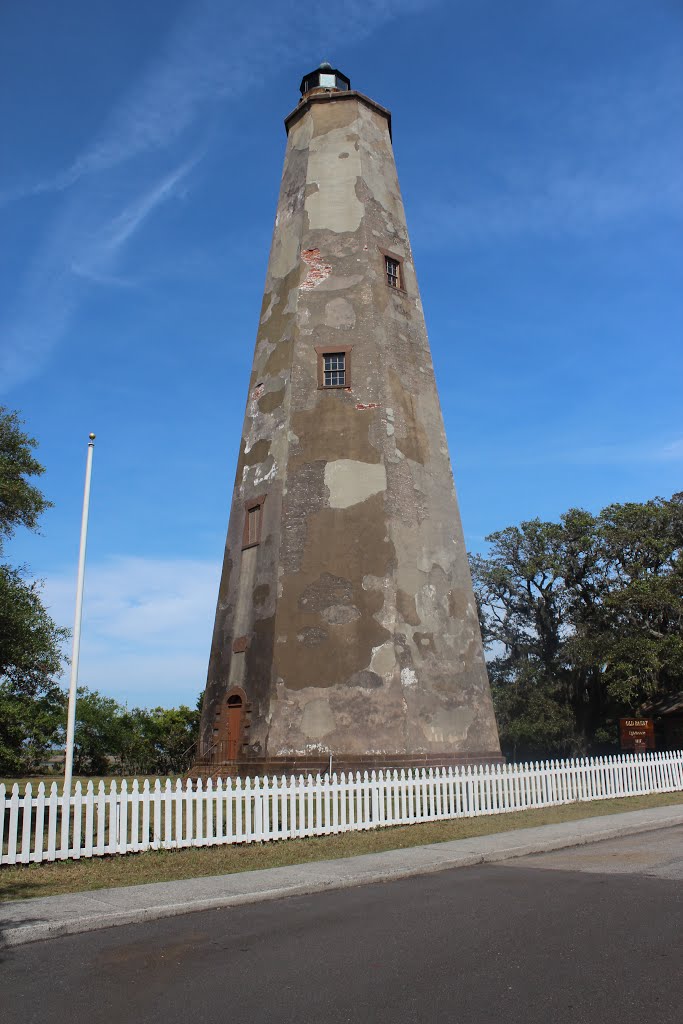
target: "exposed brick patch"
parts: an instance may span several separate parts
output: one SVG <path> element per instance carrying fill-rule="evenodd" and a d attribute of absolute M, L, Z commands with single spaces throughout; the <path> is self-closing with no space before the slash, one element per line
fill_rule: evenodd
<path fill-rule="evenodd" d="M 365 404 L 358 402 L 355 407 L 357 411 L 361 411 L 380 408 L 381 407 L 379 403 L 373 403 Z"/>
<path fill-rule="evenodd" d="M 324 262 L 320 250 L 316 248 L 301 251 L 301 259 L 308 265 L 308 270 L 307 277 L 301 285 L 301 289 L 310 290 L 329 277 L 332 270 L 331 265 Z"/>
<path fill-rule="evenodd" d="M 258 382 L 250 393 L 249 413 L 252 417 L 256 416 L 259 410 L 258 403 L 259 399 L 265 394 L 265 386 L 263 382 Z"/>
<path fill-rule="evenodd" d="M 233 645 L 233 653 L 244 653 L 247 649 L 249 645 L 249 636 L 240 636 L 234 640 Z"/>

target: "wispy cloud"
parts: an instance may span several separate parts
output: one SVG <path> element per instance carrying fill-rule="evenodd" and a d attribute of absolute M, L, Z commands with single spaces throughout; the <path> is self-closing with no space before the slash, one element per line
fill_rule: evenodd
<path fill-rule="evenodd" d="M 154 181 L 142 192 L 134 196 L 126 206 L 114 215 L 101 221 L 94 230 L 90 230 L 85 239 L 72 234 L 67 227 L 61 246 L 73 239 L 77 239 L 77 252 L 69 267 L 77 275 L 104 285 L 129 286 L 133 282 L 113 272 L 119 252 L 133 237 L 160 206 L 182 193 L 183 184 L 201 157 L 197 156 L 183 162 L 169 173 Z"/>
<path fill-rule="evenodd" d="M 433 200 L 422 208 L 424 226 L 419 234 L 428 234 L 432 241 L 446 244 L 456 238 L 470 241 L 479 238 L 485 240 L 524 233 L 581 235 L 645 215 L 674 213 L 683 215 L 683 183 L 666 169 L 651 166 L 640 175 L 634 168 L 628 178 L 603 176 L 584 169 L 559 173 L 550 180 L 541 174 L 525 188 L 514 186 L 502 187 L 496 197 L 481 197 L 456 206 L 446 201 Z"/>
<path fill-rule="evenodd" d="M 243 95 L 253 84 L 264 85 L 264 74 L 269 67 L 297 64 L 325 45 L 338 49 L 350 40 L 359 40 L 374 33 L 383 23 L 436 6 L 440 0 L 395 0 L 390 6 L 379 0 L 346 0 L 331 7 L 309 9 L 304 20 L 296 16 L 297 5 L 277 4 L 257 18 L 252 10 L 237 11 L 220 0 L 197 0 L 170 30 L 156 59 L 107 117 L 100 132 L 71 165 L 42 180 L 0 192 L 0 203 L 47 192 L 65 190 L 86 176 L 109 169 L 145 153 L 162 149 L 183 135 L 205 104 Z"/>
<path fill-rule="evenodd" d="M 521 437 L 513 450 L 497 447 L 495 451 L 487 452 L 472 448 L 457 462 L 464 466 L 470 464 L 493 466 L 502 465 L 508 468 L 551 465 L 617 466 L 683 462 L 683 438 L 671 440 L 653 439 L 647 441 L 632 439 L 607 444 L 568 444 L 564 439 L 551 442 L 546 439 L 526 443 Z"/>
<path fill-rule="evenodd" d="M 89 283 L 127 288 L 135 283 L 115 273 L 120 252 L 159 207 L 178 193 L 198 159 L 186 161 L 130 199 L 127 204 L 113 212 L 108 204 L 89 192 L 73 197 L 63 208 L 53 223 L 8 317 L 3 333 L 3 347 L 0 353 L 0 378 L 2 390 L 8 390 L 36 372 L 66 331 Z"/>
<path fill-rule="evenodd" d="M 683 97 L 678 55 L 670 60 L 661 59 L 659 66 L 624 79 L 599 73 L 579 84 L 574 81 L 559 86 L 545 99 L 539 96 L 532 112 L 513 106 L 500 121 L 514 129 L 483 141 L 479 164 L 488 172 L 469 182 L 469 192 L 460 188 L 457 202 L 450 196 L 426 195 L 419 207 L 419 235 L 428 244 L 445 245 L 461 239 L 470 242 L 523 234 L 582 235 L 656 215 L 683 216 L 683 182 L 678 170 L 683 160 L 683 138 L 677 129 Z M 544 120 L 562 129 L 542 135 L 535 126 Z M 520 145 L 520 140 L 534 138 L 533 147 Z"/>
<path fill-rule="evenodd" d="M 155 559 L 121 556 L 89 565 L 86 580 L 80 676 L 81 683 L 127 703 L 151 706 L 182 702 L 193 703 L 205 683 L 220 568 L 217 562 L 187 559 Z M 75 593 L 75 572 L 68 570 L 50 576 L 45 589 L 45 600 L 54 619 L 62 624 L 71 624 Z"/>
<path fill-rule="evenodd" d="M 90 282 L 111 288 L 130 289 L 137 288 L 139 283 L 135 278 L 112 273 L 108 273 L 99 271 L 92 266 L 75 260 L 70 264 L 70 269 L 73 274 Z"/>
<path fill-rule="evenodd" d="M 101 242 L 103 250 L 114 253 L 133 235 L 156 208 L 175 194 L 179 184 L 186 176 L 197 161 L 197 158 L 185 162 L 137 198 L 128 206 L 110 223 L 108 232 Z"/>
<path fill-rule="evenodd" d="M 284 4 L 274 5 L 259 18 L 251 8 L 239 8 L 219 0 L 199 0 L 189 5 L 171 28 L 151 64 L 107 117 L 95 138 L 65 169 L 47 177 L 0 190 L 0 204 L 50 192 L 63 193 L 62 208 L 48 229 L 44 242 L 27 272 L 19 302 L 6 314 L 0 370 L 1 385 L 5 392 L 38 371 L 66 331 L 89 284 L 119 287 L 130 284 L 115 260 L 156 208 L 176 193 L 196 162 L 196 157 L 160 175 L 160 162 L 168 164 L 179 149 L 195 150 L 205 114 L 214 106 L 244 95 L 251 87 L 264 87 L 264 71 L 273 66 L 299 66 L 332 45 L 337 51 L 349 41 L 363 39 L 388 21 L 425 10 L 439 0 L 395 0 L 390 6 L 379 0 L 347 0 L 331 7 L 309 8 L 303 20 Z M 126 165 L 126 198 L 116 210 L 99 179 Z"/>
<path fill-rule="evenodd" d="M 574 448 L 560 449 L 555 456 L 558 462 L 588 465 L 619 465 L 641 463 L 657 463 L 683 460 L 683 438 L 670 441 L 653 440 L 644 442 L 631 439 L 624 442 L 591 446 L 578 446 Z"/>
<path fill-rule="evenodd" d="M 660 453 L 660 458 L 663 460 L 676 460 L 683 459 L 683 438 L 681 438 L 664 445 Z"/>

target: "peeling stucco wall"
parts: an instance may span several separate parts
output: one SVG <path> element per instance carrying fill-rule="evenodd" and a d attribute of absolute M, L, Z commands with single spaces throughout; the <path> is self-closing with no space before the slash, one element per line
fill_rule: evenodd
<path fill-rule="evenodd" d="M 415 754 L 499 753 L 499 746 L 446 440 L 385 112 L 356 92 L 315 97 L 288 119 L 288 142 L 246 412 L 213 639 L 201 739 L 210 746 L 215 711 L 231 687 L 241 686 L 251 703 L 245 757 L 275 759 L 321 753 L 375 755 L 379 761 Z M 319 389 L 317 346 L 353 346 L 351 387 L 331 390 Z M 242 551 L 245 502 L 264 494 L 262 538 L 258 546 Z M 382 248 L 402 258 L 402 290 L 387 286 Z M 233 654 L 234 637 L 247 635 L 247 650 Z"/>

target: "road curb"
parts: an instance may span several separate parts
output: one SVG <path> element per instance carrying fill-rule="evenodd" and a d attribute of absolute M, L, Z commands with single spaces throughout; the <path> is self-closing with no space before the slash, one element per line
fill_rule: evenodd
<path fill-rule="evenodd" d="M 0 905 L 0 949 L 57 937 L 205 911 L 386 882 L 458 868 L 503 861 L 683 825 L 683 804 L 664 807 L 510 831 L 489 835 L 354 857 L 181 881 L 160 883 L 41 898 Z M 116 909 L 115 901 L 134 902 L 137 895 L 153 900 L 149 905 Z M 217 889 L 214 893 L 192 896 L 192 889 Z"/>

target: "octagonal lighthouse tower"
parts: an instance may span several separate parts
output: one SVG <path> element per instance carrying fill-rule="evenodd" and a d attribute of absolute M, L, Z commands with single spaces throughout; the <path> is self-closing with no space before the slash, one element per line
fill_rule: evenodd
<path fill-rule="evenodd" d="M 443 422 L 392 149 L 390 112 L 350 86 L 348 77 L 324 63 L 301 81 L 302 99 L 286 119 L 287 146 L 236 475 L 202 718 L 198 769 L 265 773 L 326 769 L 331 755 L 335 770 L 382 766 L 438 765 L 500 759 L 500 749 Z"/>

